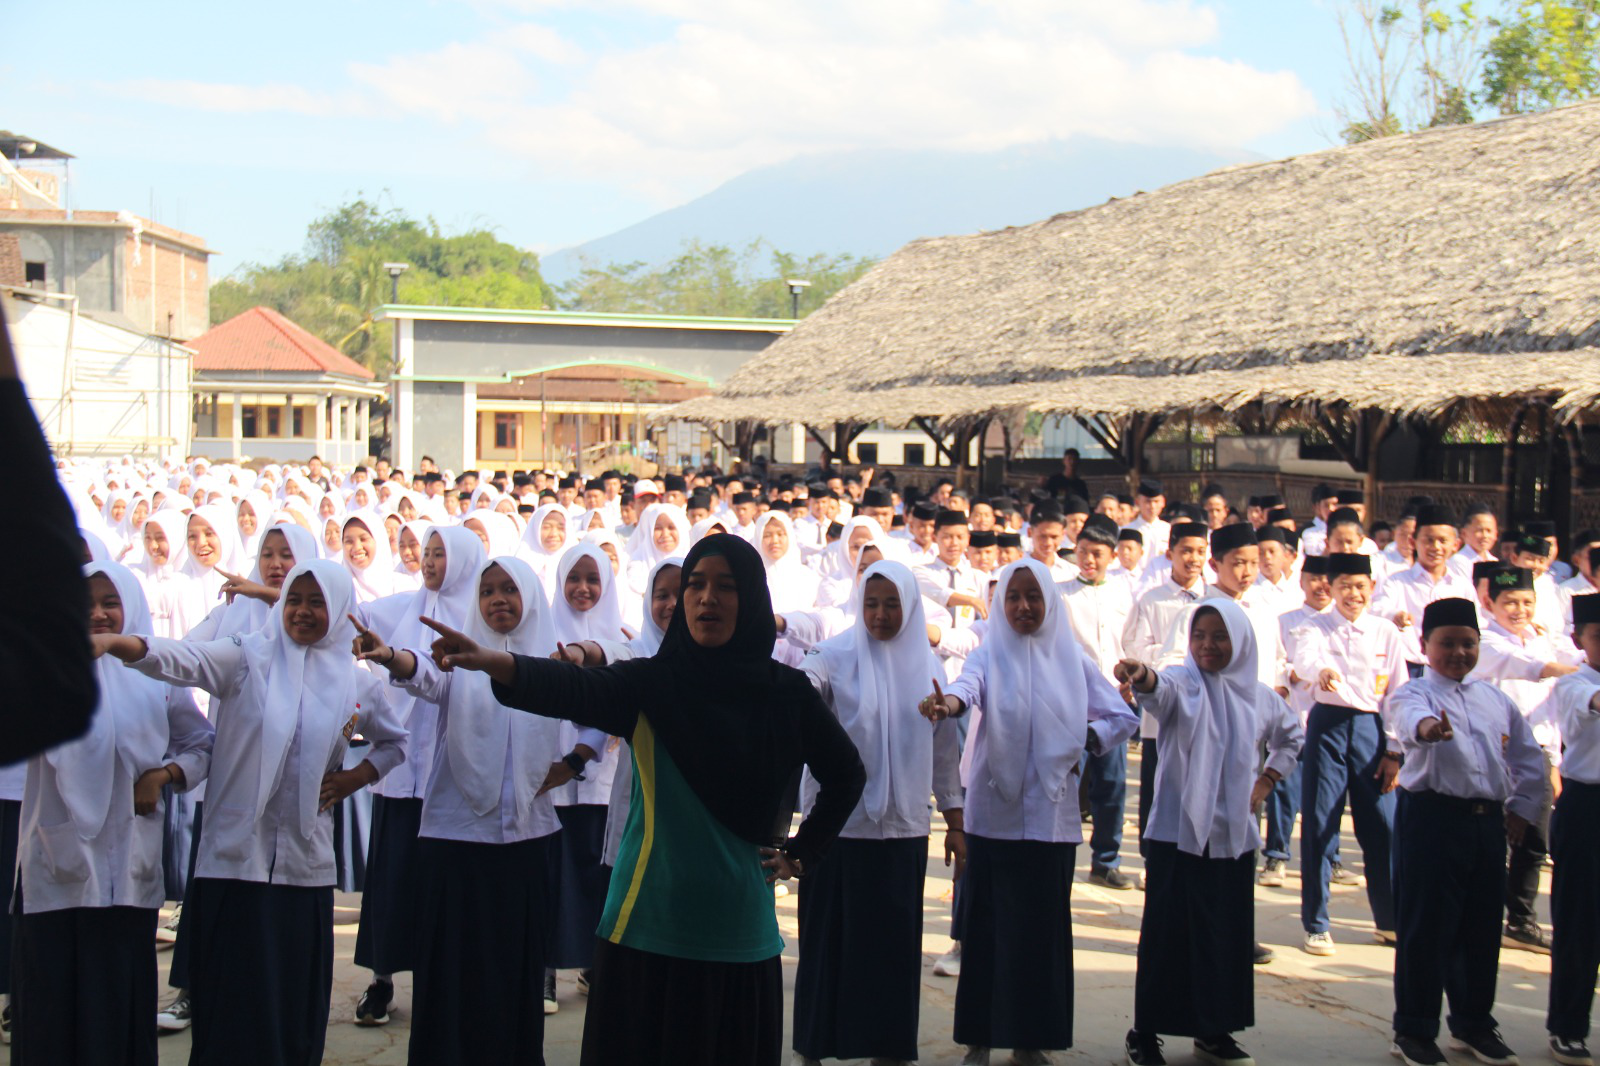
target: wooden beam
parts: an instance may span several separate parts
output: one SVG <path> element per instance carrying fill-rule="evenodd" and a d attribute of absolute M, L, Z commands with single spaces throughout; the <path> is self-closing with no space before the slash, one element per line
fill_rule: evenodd
<path fill-rule="evenodd" d="M 1333 420 L 1320 403 L 1315 409 L 1315 418 L 1318 425 L 1328 437 L 1334 448 L 1351 467 L 1359 471 L 1363 469 L 1361 462 L 1355 451 L 1355 444 L 1344 428 Z"/>
<path fill-rule="evenodd" d="M 1502 452 L 1502 470 L 1503 512 L 1500 519 L 1503 526 L 1511 524 L 1516 504 L 1515 479 L 1516 473 L 1517 440 L 1528 410 L 1527 403 L 1519 403 L 1513 413 Z"/>
<path fill-rule="evenodd" d="M 1116 433 L 1107 426 L 1098 418 L 1090 419 L 1083 416 L 1074 414 L 1073 418 L 1093 439 L 1114 456 L 1120 456 L 1120 442 Z"/>
<path fill-rule="evenodd" d="M 823 438 L 813 426 L 806 424 L 804 427 L 807 434 L 819 445 L 822 450 L 821 462 L 824 469 L 831 468 L 833 451 L 829 442 Z"/>
<path fill-rule="evenodd" d="M 920 415 L 912 419 L 913 423 L 921 429 L 934 441 L 938 454 L 943 454 L 953 467 L 957 463 L 956 457 L 944 442 L 943 435 L 935 430 L 927 420 Z"/>

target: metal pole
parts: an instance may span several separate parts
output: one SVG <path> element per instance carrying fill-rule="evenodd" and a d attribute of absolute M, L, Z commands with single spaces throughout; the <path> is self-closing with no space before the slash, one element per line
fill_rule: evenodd
<path fill-rule="evenodd" d="M 791 297 L 792 309 L 791 318 L 798 320 L 800 296 L 800 291 L 796 288 L 791 287 Z"/>
<path fill-rule="evenodd" d="M 542 465 L 547 470 L 551 468 L 550 455 L 550 442 L 549 437 L 550 431 L 546 397 L 546 374 L 540 373 L 541 391 L 540 402 L 541 424 L 541 439 Z"/>

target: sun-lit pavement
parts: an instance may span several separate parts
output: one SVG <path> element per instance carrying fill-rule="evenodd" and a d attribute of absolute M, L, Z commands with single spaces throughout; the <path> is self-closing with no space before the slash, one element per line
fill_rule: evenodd
<path fill-rule="evenodd" d="M 1284 888 L 1256 888 L 1257 937 L 1277 950 L 1277 961 L 1256 969 L 1257 1025 L 1240 1039 L 1260 1063 L 1393 1062 L 1388 1053 L 1393 949 L 1374 943 L 1363 889 L 1336 887 L 1331 897 L 1337 955 L 1318 959 L 1300 951 L 1299 876 L 1294 867 Z M 1058 1063 L 1123 1062 L 1121 1046 L 1131 1016 L 1134 967 L 1142 893 L 1109 891 L 1086 884 L 1087 857 L 1080 847 L 1077 881 L 1073 890 L 1076 984 L 1075 1049 L 1055 1055 Z M 370 1030 L 352 1025 L 354 1004 L 369 976 L 352 964 L 358 896 L 340 896 L 336 930 L 335 989 L 325 1063 L 341 1066 L 404 1066 L 411 982 L 404 974 L 397 982 L 396 1012 L 388 1026 Z M 932 962 L 948 947 L 950 875 L 939 857 L 930 861 L 925 904 L 924 973 L 920 1045 L 922 1066 L 955 1066 L 963 1056 L 950 1035 L 956 981 L 931 975 Z M 1508 1043 L 1528 1062 L 1548 1061 L 1543 1025 L 1549 970 L 1549 957 L 1508 949 L 1502 952 L 1497 1017 Z M 585 1000 L 577 991 L 573 973 L 563 973 L 559 985 L 560 1012 L 546 1019 L 546 1059 L 550 1066 L 570 1066 L 578 1061 Z M 796 909 L 793 895 L 777 903 L 780 927 L 789 945 L 784 954 L 786 985 L 792 988 Z M 1125 869 L 1140 869 L 1132 822 L 1139 773 L 1137 757 L 1131 759 Z M 187 1034 L 162 1038 L 161 1064 L 183 1064 L 189 1055 Z M 1188 1042 L 1172 1038 L 1165 1049 L 1169 1063 L 1194 1062 Z M 1346 819 L 1343 856 L 1348 867 L 1360 871 L 1359 855 Z M 1540 896 L 1540 920 L 1548 922 L 1548 895 Z M 1007 1062 L 1007 1052 L 995 1053 L 994 1066 Z M 163 984 L 169 952 L 162 952 Z"/>

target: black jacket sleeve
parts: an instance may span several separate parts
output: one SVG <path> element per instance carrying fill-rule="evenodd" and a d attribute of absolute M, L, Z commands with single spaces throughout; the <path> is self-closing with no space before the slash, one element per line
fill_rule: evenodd
<path fill-rule="evenodd" d="M 99 696 L 88 644 L 88 596 L 82 572 L 84 557 L 75 515 L 56 478 L 50 452 L 20 381 L 0 377 L 0 455 L 6 456 L 14 479 L 12 498 L 24 502 L 0 523 L 0 557 L 22 562 L 19 587 L 0 599 L 0 741 L 0 763 L 15 762 L 85 733 Z"/>
<path fill-rule="evenodd" d="M 861 797 L 866 781 L 866 772 L 855 745 L 835 716 L 808 682 L 801 677 L 795 684 L 809 698 L 802 701 L 799 722 L 803 760 L 819 787 L 813 807 L 784 849 L 807 868 L 819 858 L 844 826 Z"/>
<path fill-rule="evenodd" d="M 515 655 L 516 673 L 510 685 L 491 684 L 495 699 L 507 707 L 546 717 L 566 720 L 631 740 L 643 695 L 636 683 L 637 664 L 627 662 L 601 667 L 582 667 L 545 658 Z"/>

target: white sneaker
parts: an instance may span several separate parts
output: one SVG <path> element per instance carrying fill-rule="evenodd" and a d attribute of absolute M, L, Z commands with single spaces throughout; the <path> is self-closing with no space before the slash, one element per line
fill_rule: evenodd
<path fill-rule="evenodd" d="M 790 893 L 789 886 L 779 883 L 774 886 L 774 899 L 781 899 L 787 897 Z"/>
<path fill-rule="evenodd" d="M 157 943 L 169 945 L 175 943 L 177 938 L 177 933 L 182 911 L 181 901 L 175 908 L 170 917 L 158 924 L 155 935 Z"/>
<path fill-rule="evenodd" d="M 959 977 L 961 966 L 961 945 L 958 941 L 952 943 L 951 948 L 935 962 L 932 971 L 934 975 L 948 977 Z"/>
<path fill-rule="evenodd" d="M 986 1047 L 974 1046 L 969 1046 L 960 1066 L 989 1066 L 990 1060 L 990 1049 Z"/>
<path fill-rule="evenodd" d="M 1331 956 L 1337 953 L 1330 932 L 1307 933 L 1303 943 L 1303 949 L 1306 953 L 1317 956 Z"/>

